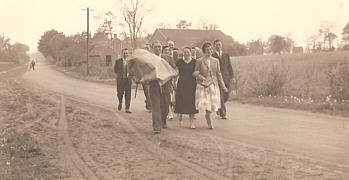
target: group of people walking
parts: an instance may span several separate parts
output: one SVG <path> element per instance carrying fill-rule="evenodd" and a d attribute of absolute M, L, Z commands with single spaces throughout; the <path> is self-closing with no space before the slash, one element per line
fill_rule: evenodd
<path fill-rule="evenodd" d="M 169 41 L 164 47 L 160 41 L 155 41 L 151 44 L 147 44 L 145 49 L 164 59 L 168 64 L 178 72 L 178 76 L 160 86 L 158 80 L 154 80 L 146 82 L 142 82 L 144 93 L 146 98 L 145 102 L 147 110 L 152 113 L 153 129 L 153 134 L 160 134 L 161 130 L 167 128 L 167 118 L 172 118 L 174 113 L 178 114 L 179 125 L 183 125 L 183 115 L 189 115 L 190 128 L 195 130 L 195 115 L 200 111 L 205 111 L 205 116 L 207 123 L 209 129 L 214 129 L 214 123 L 212 117 L 212 113 L 217 113 L 223 119 L 227 119 L 225 104 L 228 99 L 231 87 L 234 82 L 234 75 L 229 55 L 222 52 L 222 41 L 218 39 L 213 41 L 213 46 L 211 42 L 204 42 L 202 46 L 202 57 L 197 57 L 197 48 L 193 47 L 184 47 L 180 54 L 178 49 L 174 47 L 173 41 Z M 128 76 L 127 67 L 128 49 L 123 49 L 122 52 L 123 57 L 115 61 L 114 71 L 117 75 L 117 94 L 119 102 L 118 110 L 122 109 L 123 96 L 125 96 L 126 113 L 130 113 L 131 85 L 132 79 Z"/>

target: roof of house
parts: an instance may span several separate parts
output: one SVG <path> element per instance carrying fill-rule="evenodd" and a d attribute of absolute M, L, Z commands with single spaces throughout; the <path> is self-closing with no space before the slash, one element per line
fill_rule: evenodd
<path fill-rule="evenodd" d="M 221 31 L 219 30 L 211 30 L 191 29 L 156 29 L 149 41 L 150 42 L 157 40 L 163 41 L 167 41 L 171 40 L 175 42 L 175 46 L 178 47 L 189 46 L 193 46 L 203 42 L 204 40 L 208 40 L 212 41 L 217 38 L 223 40 L 221 41 L 229 40 L 229 41 L 234 39 L 230 36 L 228 36 Z M 156 37 L 156 33 L 159 33 L 162 38 L 163 36 L 163 39 L 155 39 Z"/>

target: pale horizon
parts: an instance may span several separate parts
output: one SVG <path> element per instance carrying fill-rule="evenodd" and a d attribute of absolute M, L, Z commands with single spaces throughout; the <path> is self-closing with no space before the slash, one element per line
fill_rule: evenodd
<path fill-rule="evenodd" d="M 341 33 L 343 28 L 349 20 L 349 0 L 327 0 L 317 1 L 311 0 L 307 1 L 297 0 L 267 0 L 263 1 L 251 0 L 242 1 L 234 0 L 198 1 L 189 1 L 181 0 L 175 1 L 153 0 L 147 0 L 147 4 L 153 8 L 152 14 L 146 17 L 144 24 L 144 30 L 148 33 L 153 33 L 159 23 L 169 23 L 174 29 L 177 22 L 181 19 L 185 19 L 192 23 L 191 29 L 196 29 L 200 18 L 205 18 L 211 23 L 218 25 L 220 30 L 241 43 L 245 43 L 251 40 L 261 39 L 266 40 L 271 34 L 277 34 L 285 36 L 290 34 L 295 41 L 295 45 L 300 45 L 304 46 L 307 38 L 311 35 L 316 33 L 319 25 L 322 21 L 329 21 L 335 23 L 336 27 L 337 41 L 341 41 Z M 54 29 L 69 35 L 84 31 L 86 31 L 86 11 L 81 10 L 87 7 L 94 10 L 90 12 L 90 30 L 92 34 L 96 32 L 98 25 L 97 21 L 93 17 L 99 12 L 104 12 L 111 11 L 117 13 L 116 0 L 108 0 L 94 1 L 90 0 L 72 1 L 63 0 L 59 1 L 47 0 L 38 0 L 28 1 L 16 0 L 10 1 L 0 0 L 1 4 L 0 9 L 0 34 L 10 38 L 12 43 L 18 42 L 26 44 L 30 47 L 31 52 L 36 51 L 37 45 L 41 35 L 46 31 Z M 121 22 L 121 15 L 117 14 L 117 20 Z M 118 28 L 117 33 L 121 31 L 120 27 L 115 27 Z"/>

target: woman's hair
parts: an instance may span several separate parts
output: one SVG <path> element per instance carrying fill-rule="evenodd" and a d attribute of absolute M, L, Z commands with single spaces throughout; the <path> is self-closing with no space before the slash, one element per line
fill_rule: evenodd
<path fill-rule="evenodd" d="M 182 51 L 184 51 L 185 49 L 189 49 L 187 50 L 191 51 L 191 48 L 187 46 L 183 48 Z"/>
<path fill-rule="evenodd" d="M 212 46 L 211 42 L 207 41 L 203 43 L 202 48 L 203 53 L 205 53 L 207 47 L 212 47 Z"/>
<path fill-rule="evenodd" d="M 166 45 L 162 47 L 162 53 L 165 51 L 163 50 L 170 47 Z"/>

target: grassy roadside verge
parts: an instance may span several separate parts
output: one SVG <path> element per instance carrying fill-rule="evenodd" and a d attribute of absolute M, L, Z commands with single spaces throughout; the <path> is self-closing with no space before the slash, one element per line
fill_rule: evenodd
<path fill-rule="evenodd" d="M 57 163 L 57 153 L 56 134 L 55 127 L 50 125 L 50 122 L 55 120 L 58 116 L 58 108 L 56 102 L 42 97 L 42 93 L 33 91 L 24 87 L 22 81 L 16 78 L 26 71 L 25 67 L 3 74 L 0 78 L 0 167 L 0 179 L 8 180 L 37 179 L 63 179 L 68 176 L 67 173 L 61 170 Z"/>

